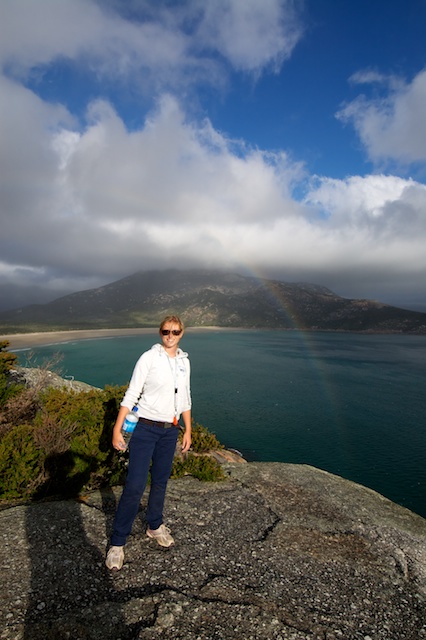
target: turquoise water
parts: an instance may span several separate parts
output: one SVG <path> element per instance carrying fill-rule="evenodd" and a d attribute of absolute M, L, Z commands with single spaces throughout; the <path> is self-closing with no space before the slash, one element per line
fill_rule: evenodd
<path fill-rule="evenodd" d="M 408 336 L 305 333 L 273 331 L 188 331 L 180 344 L 190 355 L 192 371 L 193 418 L 213 431 L 226 446 L 238 449 L 249 460 L 274 461 L 309 464 L 363 484 L 426 517 L 426 336 Z M 62 354 L 61 373 L 97 386 L 127 383 L 137 357 L 158 340 L 154 331 L 151 335 L 75 342 L 34 349 L 34 366 L 58 352 Z M 24 365 L 24 351 L 19 358 Z"/>

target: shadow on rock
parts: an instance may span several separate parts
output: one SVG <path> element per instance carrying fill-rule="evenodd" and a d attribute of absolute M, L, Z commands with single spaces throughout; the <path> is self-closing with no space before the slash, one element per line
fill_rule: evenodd
<path fill-rule="evenodd" d="M 116 499 L 112 490 L 106 489 L 101 492 L 101 503 L 95 508 L 75 499 L 64 501 L 43 501 L 29 505 L 26 509 L 25 523 L 31 574 L 28 603 L 25 620 L 24 640 L 110 640 L 136 638 L 139 630 L 155 622 L 155 607 L 149 601 L 136 618 L 125 614 L 125 605 L 139 595 L 147 595 L 144 589 L 120 588 L 113 576 L 105 567 L 105 550 L 111 522 L 116 506 Z M 67 477 L 67 454 L 52 456 L 47 463 L 50 478 L 55 478 L 55 484 L 63 477 Z M 67 494 L 72 495 L 84 484 L 83 477 L 75 477 L 73 483 L 67 487 Z M 53 489 L 49 483 L 49 492 Z"/>

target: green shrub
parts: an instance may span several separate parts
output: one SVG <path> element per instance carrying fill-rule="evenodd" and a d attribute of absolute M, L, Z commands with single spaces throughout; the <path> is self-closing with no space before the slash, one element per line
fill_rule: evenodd
<path fill-rule="evenodd" d="M 215 435 L 206 428 L 198 423 L 192 426 L 192 440 L 191 449 L 197 453 L 201 453 L 209 451 L 216 449 L 223 449 L 224 447 L 217 439 Z"/>
<path fill-rule="evenodd" d="M 0 407 L 3 407 L 8 400 L 18 394 L 23 388 L 22 386 L 10 382 L 8 373 L 15 364 L 17 360 L 17 356 L 14 354 L 7 351 L 9 345 L 9 341 L 0 341 Z"/>
<path fill-rule="evenodd" d="M 53 464 L 50 470 L 58 479 L 49 489 L 61 482 L 67 494 L 76 494 L 85 489 L 92 489 L 107 485 L 112 486 L 123 479 L 126 466 L 126 458 L 113 450 L 111 444 L 112 430 L 124 390 L 119 387 L 106 387 L 103 391 L 93 390 L 87 392 L 73 393 L 65 389 L 49 389 L 42 394 L 43 410 L 59 422 L 76 425 L 69 442 L 69 449 L 61 455 L 61 465 Z M 61 468 L 66 470 L 65 476 Z"/>
<path fill-rule="evenodd" d="M 54 495 L 70 496 L 76 495 L 84 489 L 97 488 L 104 485 L 113 485 L 123 480 L 127 460 L 113 451 L 111 444 L 112 429 L 124 389 L 117 387 L 109 387 L 102 391 L 96 390 L 78 393 L 65 389 L 50 388 L 39 393 L 34 398 L 35 416 L 31 423 L 13 425 L 4 433 L 0 443 L 0 471 L 2 478 L 0 485 L 0 497 L 4 499 L 26 497 L 39 498 Z M 19 397 L 12 401 L 19 407 Z M 16 410 L 15 416 L 18 420 L 20 411 Z"/>
<path fill-rule="evenodd" d="M 10 343 L 7 341 L 0 341 L 0 371 L 5 372 L 11 369 L 15 364 L 18 358 L 16 354 L 8 352 L 7 349 Z"/>
<path fill-rule="evenodd" d="M 82 491 L 124 483 L 128 454 L 114 451 L 111 444 L 112 431 L 126 387 L 108 386 L 103 390 L 93 390 L 78 393 L 68 388 L 36 388 L 12 387 L 8 378 L 8 372 L 17 357 L 3 352 L 8 343 L 0 343 L 0 498 L 8 500 L 39 498 L 51 496 L 76 496 Z M 190 454 L 183 456 L 176 456 L 173 468 L 173 478 L 189 474 L 206 481 L 215 481 L 225 479 L 221 465 L 209 456 Z M 204 427 L 197 423 L 193 427 L 193 451 L 197 453 L 223 448 L 217 438 Z"/>
<path fill-rule="evenodd" d="M 44 455 L 35 443 L 33 436 L 33 425 L 23 424 L 15 427 L 3 437 L 0 443 L 0 495 L 2 499 L 30 498 L 44 480 Z"/>
<path fill-rule="evenodd" d="M 192 453 L 188 453 L 184 458 L 176 458 L 174 461 L 172 471 L 172 478 L 178 478 L 187 475 L 191 475 L 202 481 L 220 481 L 225 479 L 225 475 L 221 465 L 213 458 L 207 455 L 193 455 Z"/>

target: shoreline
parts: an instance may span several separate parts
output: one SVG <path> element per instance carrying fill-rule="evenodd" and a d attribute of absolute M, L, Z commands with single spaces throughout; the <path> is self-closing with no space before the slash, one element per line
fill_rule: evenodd
<path fill-rule="evenodd" d="M 134 328 L 88 329 L 21 333 L 5 334 L 0 334 L 0 342 L 5 341 L 9 342 L 8 351 L 25 350 L 49 345 L 62 344 L 72 341 L 82 341 L 86 340 L 119 337 L 128 337 L 146 334 L 158 335 L 158 328 L 150 327 Z M 190 326 L 185 328 L 185 333 L 208 332 L 217 332 L 270 331 L 294 332 L 294 329 L 263 327 L 225 327 L 212 325 L 210 326 Z M 386 336 L 425 337 L 424 333 L 381 331 L 356 331 L 334 330 L 311 330 L 300 330 L 300 333 L 337 334 L 348 334 L 370 336 Z"/>
<path fill-rule="evenodd" d="M 61 344 L 72 341 L 78 341 L 103 338 L 132 336 L 150 333 L 156 333 L 157 329 L 143 328 L 137 329 L 106 329 L 78 330 L 60 331 L 10 334 L 0 335 L 0 341 L 8 340 L 9 344 L 8 349 L 12 351 L 15 349 L 30 349 L 34 347 Z"/>
<path fill-rule="evenodd" d="M 16 349 L 22 350 L 37 347 L 57 344 L 61 344 L 72 341 L 79 341 L 104 338 L 134 336 L 150 334 L 156 335 L 158 332 L 158 328 L 140 328 L 126 329 L 99 329 L 77 330 L 26 333 L 8 334 L 0 335 L 0 342 L 5 341 L 9 342 L 8 350 L 12 351 Z M 230 330 L 222 327 L 211 326 L 209 327 L 190 327 L 184 330 L 188 333 L 196 331 L 217 331 Z"/>

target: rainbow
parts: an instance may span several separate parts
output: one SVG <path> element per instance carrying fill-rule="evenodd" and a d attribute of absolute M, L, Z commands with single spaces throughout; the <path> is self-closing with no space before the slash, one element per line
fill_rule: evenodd
<path fill-rule="evenodd" d="M 308 365 L 317 384 L 326 407 L 330 413 L 334 428 L 334 436 L 340 438 L 340 451 L 349 453 L 349 445 L 346 426 L 340 406 L 341 401 L 338 396 L 335 386 L 330 378 L 323 358 L 320 351 L 318 342 L 321 334 L 305 329 L 297 311 L 282 293 L 273 280 L 267 279 L 262 275 L 251 270 L 245 265 L 244 270 L 248 277 L 254 278 L 258 285 L 264 289 L 266 297 L 286 317 L 288 324 L 288 329 L 297 333 L 298 342 Z"/>

